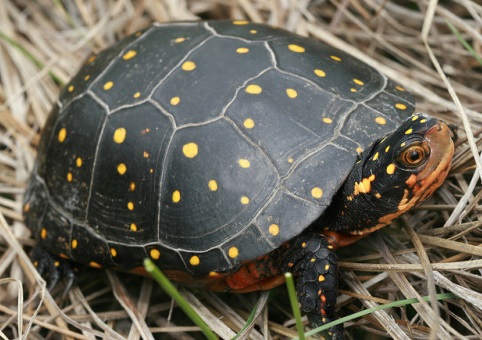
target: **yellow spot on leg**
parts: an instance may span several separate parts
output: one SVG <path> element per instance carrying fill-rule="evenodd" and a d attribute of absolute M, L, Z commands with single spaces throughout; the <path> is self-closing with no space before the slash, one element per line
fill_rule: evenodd
<path fill-rule="evenodd" d="M 133 209 L 134 211 L 134 203 L 132 202 L 128 202 L 127 206 L 128 210 L 132 211 Z"/>
<path fill-rule="evenodd" d="M 81 157 L 77 157 L 76 161 L 76 165 L 77 167 L 81 167 L 83 163 L 83 161 Z"/>
<path fill-rule="evenodd" d="M 135 182 L 130 182 L 129 186 L 129 190 L 132 191 L 134 191 L 136 187 L 136 186 Z"/>
<path fill-rule="evenodd" d="M 66 128 L 62 128 L 59 131 L 58 136 L 58 140 L 61 144 L 62 143 L 65 141 L 67 135 L 67 131 Z"/>
<path fill-rule="evenodd" d="M 102 268 L 102 266 L 98 263 L 93 261 L 92 260 L 89 264 L 90 267 L 95 268 Z"/>
<path fill-rule="evenodd" d="M 188 158 L 193 158 L 197 156 L 198 152 L 198 145 L 195 143 L 191 142 L 186 144 L 183 146 L 183 154 Z"/>
<path fill-rule="evenodd" d="M 130 229 L 131 231 L 136 232 L 138 229 L 136 224 L 135 223 L 131 223 L 130 225 Z"/>
<path fill-rule="evenodd" d="M 78 241 L 75 239 L 74 238 L 71 242 L 71 247 L 72 249 L 76 249 L 78 245 Z"/>
<path fill-rule="evenodd" d="M 44 228 L 42 228 L 40 234 L 41 239 L 46 239 L 47 235 L 47 230 Z"/>
<path fill-rule="evenodd" d="M 239 255 L 239 251 L 238 248 L 234 247 L 231 247 L 228 251 L 228 256 L 231 258 L 235 258 Z"/>
<path fill-rule="evenodd" d="M 318 187 L 314 187 L 311 191 L 312 198 L 313 197 L 317 199 L 318 199 L 322 198 L 323 194 L 323 193 L 322 189 Z"/>
<path fill-rule="evenodd" d="M 72 182 L 73 178 L 73 176 L 71 172 L 68 172 L 66 178 L 67 176 L 67 181 L 70 182 Z"/>
<path fill-rule="evenodd" d="M 174 203 L 178 203 L 180 200 L 181 199 L 181 195 L 179 190 L 175 190 L 172 195 L 172 200 Z"/>
<path fill-rule="evenodd" d="M 115 248 L 110 248 L 110 252 L 112 257 L 116 257 L 117 256 L 117 252 Z"/>
<path fill-rule="evenodd" d="M 405 130 L 405 134 L 407 134 L 407 135 L 412 133 L 413 131 L 414 130 L 410 128 L 410 130 L 409 128 L 406 132 Z"/>
<path fill-rule="evenodd" d="M 322 282 L 326 279 L 325 278 L 324 276 L 320 274 L 318 278 L 319 283 L 320 282 Z"/>
<path fill-rule="evenodd" d="M 276 224 L 271 224 L 269 227 L 269 233 L 274 236 L 278 235 L 279 233 L 279 226 Z"/>
<path fill-rule="evenodd" d="M 260 94 L 262 92 L 262 88 L 258 85 L 252 84 L 246 87 L 245 92 L 251 94 Z"/>
<path fill-rule="evenodd" d="M 197 256 L 195 255 L 191 257 L 189 261 L 192 266 L 196 266 L 200 264 L 200 258 Z"/>
<path fill-rule="evenodd" d="M 124 142 L 126 135 L 126 129 L 122 127 L 115 129 L 113 136 L 113 139 L 115 143 L 120 144 Z"/>
<path fill-rule="evenodd" d="M 152 259 L 157 260 L 160 258 L 160 254 L 161 255 L 159 250 L 157 249 L 151 249 L 149 254 Z"/>

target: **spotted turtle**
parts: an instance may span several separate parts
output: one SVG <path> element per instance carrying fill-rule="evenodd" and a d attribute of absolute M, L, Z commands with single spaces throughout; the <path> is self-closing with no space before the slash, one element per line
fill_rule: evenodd
<path fill-rule="evenodd" d="M 64 88 L 45 126 L 38 149 L 38 157 L 25 195 L 24 214 L 26 223 L 38 239 L 38 246 L 58 256 L 92 267 L 106 267 L 141 273 L 144 258 L 150 258 L 173 280 L 214 290 L 244 292 L 271 288 L 283 282 L 282 272 L 293 272 L 301 307 L 314 327 L 335 319 L 337 267 L 334 249 L 348 244 L 388 224 L 395 218 L 426 199 L 444 180 L 449 170 L 454 149 L 451 130 L 442 122 L 425 114 L 414 114 L 414 98 L 401 86 L 358 59 L 322 43 L 269 26 L 241 21 L 206 21 L 157 24 L 130 36 L 87 60 L 78 73 Z M 334 337 L 343 338 L 342 327 L 331 328 Z"/>

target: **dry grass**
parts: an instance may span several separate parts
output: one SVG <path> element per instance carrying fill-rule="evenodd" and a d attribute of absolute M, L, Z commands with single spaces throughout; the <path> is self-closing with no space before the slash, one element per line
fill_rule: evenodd
<path fill-rule="evenodd" d="M 59 307 L 48 294 L 25 253 L 34 243 L 22 222 L 21 202 L 26 180 L 33 163 L 40 130 L 60 89 L 75 73 L 80 63 L 90 51 L 98 52 L 120 38 L 148 25 L 152 21 L 188 20 L 202 18 L 245 18 L 278 26 L 325 41 L 349 52 L 382 70 L 417 95 L 418 110 L 427 112 L 459 127 L 459 138 L 450 178 L 431 200 L 390 227 L 340 253 L 342 285 L 339 301 L 340 313 L 344 315 L 387 302 L 451 291 L 460 297 L 452 300 L 423 302 L 407 308 L 395 308 L 379 312 L 346 324 L 348 333 L 389 335 L 397 339 L 422 338 L 482 339 L 482 253 L 480 168 L 475 161 L 481 143 L 482 113 L 482 67 L 461 44 L 447 26 L 449 21 L 481 55 L 482 45 L 482 8 L 476 0 L 449 0 L 437 5 L 436 1 L 398 1 L 364 0 L 315 1 L 301 0 L 215 0 L 65 1 L 63 6 L 52 0 L 0 0 L 0 114 L 0 337 L 38 339 L 46 337 L 74 339 L 113 338 L 180 338 L 201 337 L 176 307 L 169 322 L 171 303 L 150 280 L 114 274 L 104 275 L 105 271 L 92 271 L 80 275 L 77 285 Z M 228 338 L 242 327 L 258 295 L 221 296 L 210 293 L 185 293 L 204 317 L 216 321 L 216 331 Z M 276 338 L 294 335 L 287 304 L 282 304 L 284 292 L 281 288 L 269 304 L 270 322 L 262 309 L 259 325 L 249 338 L 258 339 L 267 333 Z"/>

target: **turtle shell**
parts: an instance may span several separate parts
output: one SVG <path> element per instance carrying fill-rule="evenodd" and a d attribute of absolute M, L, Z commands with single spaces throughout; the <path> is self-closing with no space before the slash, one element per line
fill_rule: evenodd
<path fill-rule="evenodd" d="M 229 272 L 243 263 L 268 253 L 298 235 L 320 217 L 350 172 L 361 150 L 397 127 L 414 109 L 413 97 L 401 87 L 373 68 L 347 54 L 322 43 L 275 28 L 243 21 L 206 21 L 159 24 L 130 36 L 88 60 L 63 91 L 46 124 L 38 150 L 38 159 L 27 190 L 24 209 L 27 224 L 38 237 L 40 243 L 52 252 L 84 264 L 128 269 L 141 266 L 144 258 L 149 256 L 160 268 L 202 275 L 212 272 Z"/>

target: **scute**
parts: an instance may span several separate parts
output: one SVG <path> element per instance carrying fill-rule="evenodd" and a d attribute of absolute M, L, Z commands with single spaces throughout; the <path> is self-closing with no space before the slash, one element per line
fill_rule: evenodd
<path fill-rule="evenodd" d="M 358 151 L 389 132 L 413 111 L 413 99 L 405 90 L 369 66 L 327 45 L 274 28 L 242 21 L 210 21 L 195 23 L 158 24 L 125 39 L 88 60 L 64 90 L 47 123 L 40 142 L 38 159 L 25 197 L 26 222 L 46 248 L 82 263 L 128 269 L 141 266 L 143 257 L 150 257 L 163 269 L 188 273 L 195 276 L 232 270 L 244 262 L 268 253 L 299 234 L 321 215 L 355 163 Z"/>

